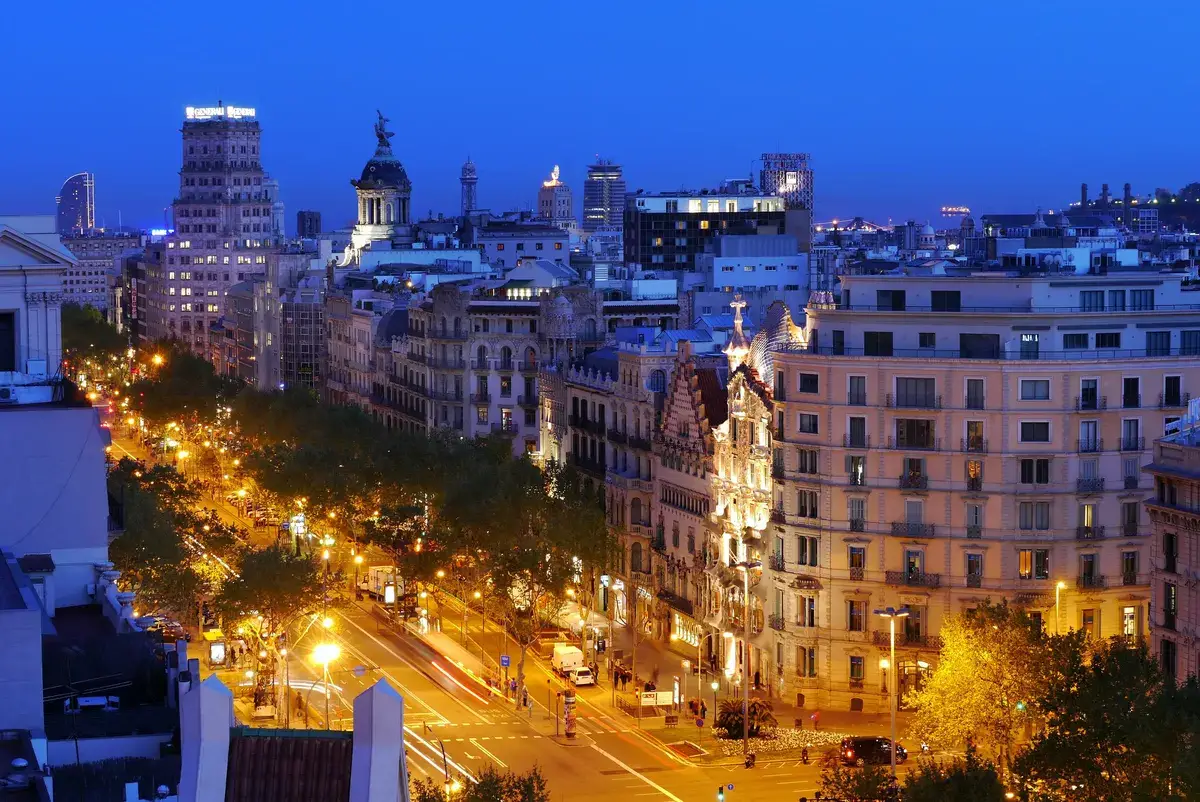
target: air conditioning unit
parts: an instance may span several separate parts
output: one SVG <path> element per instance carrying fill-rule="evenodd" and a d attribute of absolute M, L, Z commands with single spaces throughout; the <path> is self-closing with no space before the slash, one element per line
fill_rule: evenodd
<path fill-rule="evenodd" d="M 18 397 L 17 388 L 14 386 L 8 385 L 10 386 L 0 386 L 0 404 L 14 404 L 18 403 Z"/>

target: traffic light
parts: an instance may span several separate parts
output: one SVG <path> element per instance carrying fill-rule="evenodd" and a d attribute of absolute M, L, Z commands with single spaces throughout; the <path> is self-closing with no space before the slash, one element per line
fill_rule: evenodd
<path fill-rule="evenodd" d="M 717 794 L 716 798 L 718 802 L 724 802 L 725 794 L 725 790 L 723 785 L 718 786 Z"/>

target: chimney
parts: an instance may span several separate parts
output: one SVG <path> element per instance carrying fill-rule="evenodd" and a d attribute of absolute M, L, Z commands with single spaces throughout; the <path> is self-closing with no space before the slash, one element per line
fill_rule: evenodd
<path fill-rule="evenodd" d="M 1086 214 L 1088 210 L 1088 185 L 1085 183 L 1081 183 L 1081 212 Z"/>
<path fill-rule="evenodd" d="M 1126 228 L 1130 228 L 1132 223 L 1132 207 L 1131 183 L 1124 183 L 1123 194 L 1123 222 Z"/>
<path fill-rule="evenodd" d="M 354 699 L 354 729 L 351 771 L 350 799 L 356 802 L 395 802 L 408 799 L 409 780 L 404 753 L 404 700 L 385 679 L 381 679 Z"/>
<path fill-rule="evenodd" d="M 1109 206 L 1110 196 L 1108 183 L 1102 184 L 1101 201 L 1101 208 L 1107 209 Z"/>
<path fill-rule="evenodd" d="M 181 766 L 178 794 L 179 802 L 224 802 L 229 758 L 230 728 L 235 724 L 232 693 L 215 674 L 204 681 L 192 684 L 191 689 L 180 695 L 180 716 Z"/>

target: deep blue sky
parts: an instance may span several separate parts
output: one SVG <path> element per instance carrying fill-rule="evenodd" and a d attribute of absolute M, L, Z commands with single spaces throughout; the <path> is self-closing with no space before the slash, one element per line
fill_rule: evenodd
<path fill-rule="evenodd" d="M 816 165 L 817 217 L 932 218 L 942 204 L 968 204 L 978 212 L 1053 208 L 1077 197 L 1081 180 L 1096 194 L 1106 180 L 1115 192 L 1128 180 L 1139 194 L 1200 179 L 1195 154 L 1200 69 L 1188 38 L 1200 22 L 1200 3 L 1111 0 L 982 3 L 870 0 L 843 3 L 782 0 L 767 3 L 691 2 L 316 2 L 268 0 L 214 6 L 183 2 L 67 0 L 7 3 L 0 158 L 0 213 L 49 212 L 63 178 L 84 168 L 96 174 L 99 219 L 157 226 L 177 187 L 180 124 L 185 105 L 254 105 L 264 126 L 264 166 L 280 181 L 291 230 L 297 208 L 318 208 L 328 229 L 350 220 L 356 207 L 349 182 L 372 152 L 375 108 L 391 117 L 395 148 L 414 182 L 413 210 L 458 211 L 458 170 L 469 152 L 478 166 L 480 205 L 499 210 L 534 204 L 538 182 L 558 162 L 580 205 L 585 167 L 597 152 L 624 165 L 630 190 L 716 185 L 723 178 L 744 175 L 762 151 L 808 151 Z"/>

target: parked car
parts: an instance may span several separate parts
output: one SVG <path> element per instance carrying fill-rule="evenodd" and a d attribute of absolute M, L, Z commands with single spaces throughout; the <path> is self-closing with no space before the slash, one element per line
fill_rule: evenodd
<path fill-rule="evenodd" d="M 841 759 L 845 765 L 862 766 L 868 764 L 890 764 L 892 739 L 884 737 L 850 737 L 843 739 L 841 746 Z M 896 743 L 896 763 L 903 763 L 907 758 L 907 752 L 903 746 Z"/>
<path fill-rule="evenodd" d="M 580 667 L 575 669 L 571 674 L 571 680 L 574 685 L 578 686 L 591 685 L 595 685 L 595 677 L 589 667 Z"/>

